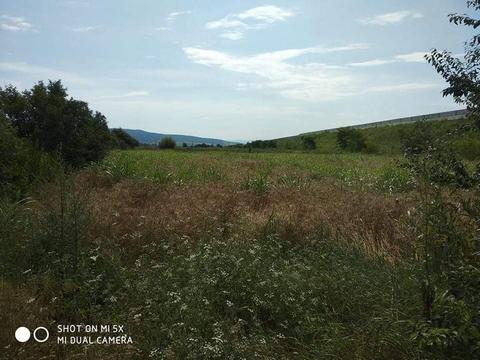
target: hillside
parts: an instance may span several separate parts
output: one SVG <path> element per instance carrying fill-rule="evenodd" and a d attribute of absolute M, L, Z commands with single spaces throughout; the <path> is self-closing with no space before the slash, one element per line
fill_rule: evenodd
<path fill-rule="evenodd" d="M 376 153 L 386 155 L 397 155 L 401 154 L 401 140 L 402 134 L 411 132 L 415 127 L 415 123 L 404 123 L 395 125 L 372 127 L 365 128 L 357 127 L 358 131 L 363 135 L 367 143 L 373 145 Z M 303 149 L 302 142 L 302 137 L 306 136 L 310 136 L 314 137 L 316 145 L 316 152 L 321 153 L 337 153 L 342 152 L 337 145 L 337 132 L 333 130 L 306 134 L 302 134 L 292 137 L 276 139 L 277 145 L 280 149 L 300 150 Z M 473 133 L 456 138 L 452 137 L 453 144 L 465 158 L 477 158 L 480 154 L 480 140 L 478 134 Z M 438 120 L 430 122 L 433 133 L 437 135 L 446 134 L 460 125 L 467 124 L 469 120 L 463 119 L 458 119 L 454 120 Z"/>
<path fill-rule="evenodd" d="M 185 143 L 190 146 L 192 146 L 203 143 L 209 145 L 220 145 L 225 146 L 237 144 L 236 142 L 232 142 L 224 140 L 212 138 L 206 138 L 186 135 L 172 134 L 165 134 L 143 131 L 145 130 L 133 129 L 122 129 L 136 139 L 142 144 L 146 144 L 153 145 L 158 143 L 165 137 L 170 137 L 174 139 L 177 144 L 181 146 L 184 142 Z"/>

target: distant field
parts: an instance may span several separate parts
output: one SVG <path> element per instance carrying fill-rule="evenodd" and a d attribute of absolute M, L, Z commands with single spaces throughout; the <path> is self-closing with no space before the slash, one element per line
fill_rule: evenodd
<path fill-rule="evenodd" d="M 410 189 L 411 181 L 408 172 L 401 169 L 398 165 L 401 160 L 401 156 L 384 156 L 360 154 L 323 154 L 292 152 L 264 152 L 252 153 L 236 151 L 224 151 L 220 150 L 200 151 L 179 150 L 175 151 L 131 150 L 133 151 L 113 151 L 101 166 L 112 175 L 118 177 L 129 177 L 146 179 L 161 183 L 181 184 L 218 182 L 241 185 L 246 182 L 261 182 L 267 186 L 276 186 L 283 182 L 298 182 L 304 184 L 323 179 L 334 180 L 344 184 L 377 191 L 401 192 Z"/>

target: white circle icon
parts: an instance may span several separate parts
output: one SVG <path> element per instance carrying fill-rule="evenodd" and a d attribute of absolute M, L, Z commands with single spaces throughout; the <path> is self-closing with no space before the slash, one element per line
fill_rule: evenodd
<path fill-rule="evenodd" d="M 25 327 L 19 327 L 15 332 L 15 337 L 18 342 L 25 342 L 29 340 L 31 334 L 29 329 Z"/>
<path fill-rule="evenodd" d="M 38 327 L 34 330 L 33 335 L 34 339 L 38 342 L 42 343 L 48 340 L 49 336 L 49 331 L 44 327 Z M 45 337 L 42 339 L 37 337 L 37 333 L 39 330 L 43 330 L 45 333 Z"/>

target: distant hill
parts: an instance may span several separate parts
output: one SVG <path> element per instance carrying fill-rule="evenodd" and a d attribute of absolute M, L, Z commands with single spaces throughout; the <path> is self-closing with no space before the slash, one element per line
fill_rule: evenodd
<path fill-rule="evenodd" d="M 164 137 L 170 137 L 174 139 L 178 147 L 185 143 L 190 146 L 204 143 L 208 145 L 219 145 L 226 146 L 238 144 L 239 143 L 219 139 L 211 138 L 206 138 L 186 135 L 172 134 L 165 134 L 149 132 L 143 130 L 135 129 L 122 129 L 136 139 L 142 144 L 154 145 L 159 143 Z"/>
<path fill-rule="evenodd" d="M 352 127 L 357 129 L 364 137 L 367 143 L 374 146 L 377 154 L 390 155 L 402 155 L 401 139 L 404 134 L 412 131 L 415 126 L 415 122 L 420 120 L 431 121 L 432 131 L 435 136 L 445 136 L 460 126 L 468 124 L 470 121 L 464 117 L 465 114 L 450 114 L 446 113 L 442 121 L 440 117 L 421 117 L 406 119 L 401 119 L 382 122 L 374 124 L 364 124 Z M 327 130 L 313 132 L 285 138 L 275 139 L 278 149 L 293 150 L 303 150 L 303 143 L 302 138 L 305 136 L 310 136 L 314 138 L 316 145 L 316 153 L 342 153 L 343 151 L 337 147 L 337 136 L 336 129 L 329 129 Z M 480 138 L 478 134 L 475 132 L 455 137 L 451 136 L 452 142 L 452 146 L 459 152 L 462 157 L 469 159 L 478 159 L 480 156 Z"/>

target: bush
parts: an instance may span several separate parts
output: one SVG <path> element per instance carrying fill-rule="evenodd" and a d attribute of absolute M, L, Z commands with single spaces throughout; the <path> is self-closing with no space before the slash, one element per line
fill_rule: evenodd
<path fill-rule="evenodd" d="M 410 127 L 402 130 L 400 134 L 400 138 L 401 148 L 404 154 L 419 154 L 423 152 L 427 149 L 429 145 L 433 143 L 434 137 L 432 123 L 424 122 L 425 121 L 420 121 L 415 123 L 413 127 Z"/>
<path fill-rule="evenodd" d="M 474 200 L 465 200 L 460 196 L 445 195 L 433 187 L 422 192 L 423 202 L 420 209 L 422 220 L 418 225 L 418 243 L 419 258 L 423 259 L 423 276 L 420 281 L 423 289 L 424 313 L 424 320 L 419 322 L 415 338 L 422 349 L 436 359 L 473 359 L 480 351 L 480 270 L 477 266 L 480 262 L 480 240 L 479 236 L 480 212 L 479 193 L 474 194 Z"/>
<path fill-rule="evenodd" d="M 306 136 L 302 137 L 302 144 L 304 149 L 307 150 L 315 150 L 316 148 L 316 143 L 314 137 L 310 136 Z"/>
<path fill-rule="evenodd" d="M 466 136 L 460 139 L 454 140 L 452 146 L 455 150 L 462 158 L 470 160 L 480 160 L 480 137 L 477 131 L 477 133 Z"/>
<path fill-rule="evenodd" d="M 362 151 L 363 152 L 367 154 L 377 154 L 379 151 L 379 147 L 374 143 L 370 141 L 367 141 L 365 144 L 365 146 Z"/>
<path fill-rule="evenodd" d="M 170 137 L 164 137 L 160 142 L 158 145 L 158 148 L 161 149 L 174 149 L 176 146 L 176 142 Z"/>
<path fill-rule="evenodd" d="M 266 149 L 270 148 L 272 149 L 277 148 L 277 142 L 274 140 L 254 140 L 256 141 L 249 142 L 243 146 L 250 148 Z"/>
<path fill-rule="evenodd" d="M 75 167 L 80 167 L 90 162 L 102 159 L 106 154 L 111 142 L 111 136 L 104 116 L 98 112 L 93 113 L 89 108 L 87 103 L 70 98 L 60 81 L 49 81 L 48 86 L 41 82 L 33 86 L 31 90 L 19 93 L 15 87 L 9 86 L 4 89 L 0 88 L 0 110 L 5 114 L 8 121 L 17 131 L 17 135 L 23 138 L 28 138 L 37 149 L 52 154 L 58 154 L 66 164 Z"/>
<path fill-rule="evenodd" d="M 337 145 L 343 150 L 354 152 L 360 152 L 366 148 L 366 142 L 362 134 L 359 130 L 351 128 L 340 128 L 337 133 Z"/>
<path fill-rule="evenodd" d="M 0 115 L 0 197 L 7 197 L 17 199 L 25 196 L 33 185 L 51 178 L 60 170 L 60 165 L 52 157 L 37 150 L 28 142 L 17 137 L 14 130 L 9 124 L 3 115 Z"/>
<path fill-rule="evenodd" d="M 139 144 L 138 140 L 137 140 L 122 129 L 118 128 L 119 129 L 111 129 L 112 138 L 113 144 L 114 147 L 122 149 L 131 149 L 136 147 L 140 145 Z"/>

